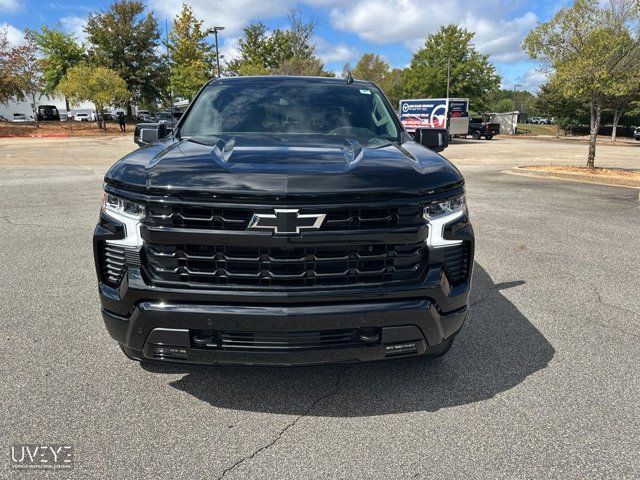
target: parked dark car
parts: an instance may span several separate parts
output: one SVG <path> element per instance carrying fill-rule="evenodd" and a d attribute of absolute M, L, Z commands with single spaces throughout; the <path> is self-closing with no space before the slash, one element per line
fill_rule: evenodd
<path fill-rule="evenodd" d="M 640 127 L 637 127 L 634 131 L 634 136 L 635 140 L 640 141 Z"/>
<path fill-rule="evenodd" d="M 410 137 L 380 90 L 371 82 L 326 78 L 277 76 L 220 78 L 209 81 L 171 132 L 153 142 L 154 130 L 140 127 L 149 145 L 124 157 L 106 172 L 102 208 L 93 240 L 101 310 L 108 331 L 129 358 L 133 360 L 206 364 L 261 364 L 282 365 L 369 361 L 446 354 L 467 316 L 474 250 L 474 235 L 465 201 L 465 180 L 453 164 Z M 446 130 L 424 133 L 420 140 L 428 145 L 447 134 Z"/>
<path fill-rule="evenodd" d="M 39 105 L 37 111 L 37 117 L 39 121 L 60 121 L 60 115 L 58 110 L 56 106 L 52 105 Z"/>
<path fill-rule="evenodd" d="M 163 123 L 168 124 L 168 126 L 172 128 L 174 123 L 174 116 L 173 118 L 170 112 L 158 112 L 155 117 L 155 121 L 158 123 Z"/>

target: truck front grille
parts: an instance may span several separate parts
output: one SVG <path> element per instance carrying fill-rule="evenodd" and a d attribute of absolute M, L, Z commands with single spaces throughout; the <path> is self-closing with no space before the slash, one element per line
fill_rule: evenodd
<path fill-rule="evenodd" d="M 351 245 L 294 247 L 280 248 L 255 246 L 251 247 L 182 244 L 176 245 L 146 244 L 144 248 L 143 266 L 152 283 L 188 287 L 237 286 L 260 287 L 304 287 L 399 283 L 416 283 L 422 278 L 426 265 L 427 248 L 423 242 L 405 245 Z"/>
<path fill-rule="evenodd" d="M 253 213 L 273 213 L 273 209 L 264 209 L 254 210 L 239 208 L 224 208 L 150 205 L 147 210 L 146 224 L 150 226 L 207 230 L 232 230 L 237 231 L 246 230 Z M 326 210 L 327 217 L 319 230 L 323 231 L 358 230 L 365 230 L 394 227 L 418 224 L 422 222 L 422 210 L 419 206 L 411 207 L 364 208 L 342 208 Z M 300 208 L 300 214 L 317 213 L 319 209 L 310 209 Z"/>

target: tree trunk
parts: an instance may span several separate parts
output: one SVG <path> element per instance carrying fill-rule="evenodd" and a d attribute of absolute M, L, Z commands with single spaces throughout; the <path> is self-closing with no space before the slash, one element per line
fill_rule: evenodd
<path fill-rule="evenodd" d="M 614 111 L 613 124 L 613 125 L 611 137 L 611 141 L 614 142 L 616 141 L 617 133 L 617 129 L 622 112 L 621 109 L 617 109 Z"/>
<path fill-rule="evenodd" d="M 67 117 L 69 114 L 69 102 L 66 96 L 65 97 L 65 102 Z"/>
<path fill-rule="evenodd" d="M 32 110 L 34 117 L 35 126 L 38 128 L 40 128 L 37 112 L 36 99 L 35 94 L 33 94 L 31 95 L 32 99 Z"/>
<path fill-rule="evenodd" d="M 594 168 L 596 149 L 596 144 L 601 118 L 601 100 L 590 100 L 590 129 L 589 148 L 587 162 L 587 168 L 591 169 Z"/>

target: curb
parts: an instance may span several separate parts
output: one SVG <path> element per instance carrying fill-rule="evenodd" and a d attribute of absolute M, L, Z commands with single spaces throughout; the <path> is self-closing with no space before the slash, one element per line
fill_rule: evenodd
<path fill-rule="evenodd" d="M 640 179 L 608 178 L 604 181 L 600 176 L 584 174 L 576 174 L 561 172 L 548 172 L 530 169 L 526 167 L 514 167 L 513 169 L 500 171 L 503 173 L 512 175 L 559 180 L 570 181 L 580 183 L 595 184 L 609 186 L 613 186 L 629 188 L 640 189 Z"/>

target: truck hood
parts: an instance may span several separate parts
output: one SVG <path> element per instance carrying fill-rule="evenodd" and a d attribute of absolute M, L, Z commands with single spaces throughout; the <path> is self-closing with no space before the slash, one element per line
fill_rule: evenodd
<path fill-rule="evenodd" d="M 320 195 L 421 195 L 462 185 L 462 175 L 451 163 L 439 155 L 412 141 L 400 144 L 381 141 L 375 144 L 362 145 L 355 139 L 325 135 L 235 135 L 177 140 L 170 137 L 153 145 L 139 149 L 120 160 L 107 172 L 105 180 L 121 187 L 152 193 L 208 193 L 224 195 L 290 197 L 316 197 Z"/>

